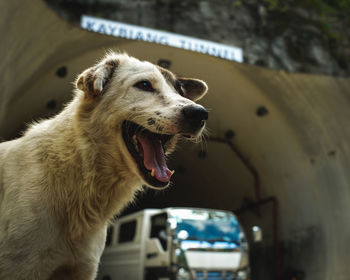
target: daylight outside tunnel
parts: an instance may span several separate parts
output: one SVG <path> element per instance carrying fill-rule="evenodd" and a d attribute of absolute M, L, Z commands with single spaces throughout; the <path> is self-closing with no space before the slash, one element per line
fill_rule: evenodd
<path fill-rule="evenodd" d="M 102 0 L 96 1 L 14 0 L 0 3 L 0 27 L 2 38 L 0 45 L 0 136 L 3 141 L 18 138 L 29 122 L 56 115 L 72 97 L 73 83 L 79 73 L 96 62 L 110 49 L 125 52 L 140 59 L 149 61 L 182 76 L 199 78 L 207 82 L 210 91 L 199 103 L 208 109 L 207 133 L 200 143 L 182 142 L 169 160 L 169 167 L 175 170 L 171 187 L 161 191 L 146 189 L 115 219 L 126 220 L 126 232 L 133 232 L 131 216 L 141 222 L 169 227 L 168 235 L 177 233 L 176 249 L 181 248 L 191 231 L 186 229 L 186 218 L 178 216 L 179 209 L 198 209 L 185 217 L 200 220 L 205 217 L 219 220 L 227 214 L 241 229 L 241 239 L 237 239 L 247 254 L 245 279 L 266 280 L 348 280 L 350 273 L 348 258 L 350 247 L 350 171 L 350 79 L 350 56 L 349 23 L 346 14 L 350 9 L 348 1 L 242 1 L 145 1 Z M 160 41 L 109 35 L 107 26 L 99 31 L 82 29 L 80 20 L 83 15 L 115 21 L 121 24 L 132 24 L 135 29 L 144 27 L 151 28 L 161 37 L 165 31 L 188 38 L 189 42 L 198 38 L 242 51 L 242 57 L 237 59 L 213 52 L 195 49 L 184 43 L 177 48 Z M 243 279 L 228 273 L 220 278 L 210 278 L 210 268 L 201 274 L 187 275 L 185 279 Z M 122 278 L 99 275 L 100 279 L 135 279 L 126 275 Z M 171 231 L 175 220 L 183 227 L 182 231 Z M 199 209 L 217 209 L 217 213 L 203 212 Z M 220 223 L 207 226 L 218 231 Z M 230 242 L 226 242 L 225 249 L 231 248 Z M 191 269 L 189 263 L 183 269 Z M 130 237 L 121 235 L 117 239 Z"/>

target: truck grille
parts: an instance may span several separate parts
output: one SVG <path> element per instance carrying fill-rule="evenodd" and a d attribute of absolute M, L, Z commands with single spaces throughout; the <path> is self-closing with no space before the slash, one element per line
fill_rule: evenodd
<path fill-rule="evenodd" d="M 198 280 L 237 280 L 240 278 L 236 278 L 234 274 L 230 271 L 225 272 L 219 271 L 209 271 L 203 272 L 205 271 L 196 271 L 195 274 L 195 279 Z"/>

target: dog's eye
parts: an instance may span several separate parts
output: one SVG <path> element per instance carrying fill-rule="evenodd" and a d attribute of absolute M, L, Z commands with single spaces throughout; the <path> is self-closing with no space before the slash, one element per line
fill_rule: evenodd
<path fill-rule="evenodd" d="M 184 92 L 183 91 L 181 82 L 177 81 L 176 80 L 175 86 L 175 90 L 182 96 L 184 96 Z"/>
<path fill-rule="evenodd" d="M 153 88 L 151 83 L 147 80 L 143 80 L 143 81 L 138 82 L 133 86 L 139 89 L 144 91 L 153 92 L 154 90 L 154 88 Z"/>

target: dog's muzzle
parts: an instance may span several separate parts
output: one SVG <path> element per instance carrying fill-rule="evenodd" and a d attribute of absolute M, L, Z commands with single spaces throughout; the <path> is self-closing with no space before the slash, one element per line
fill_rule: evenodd
<path fill-rule="evenodd" d="M 124 121 L 122 125 L 122 135 L 127 148 L 130 154 L 134 159 L 138 167 L 140 174 L 148 185 L 158 189 L 166 187 L 169 183 L 170 179 L 174 172 L 168 169 L 166 162 L 166 155 L 165 157 L 167 143 L 173 138 L 173 135 L 153 133 L 144 127 L 130 121 Z"/>
<path fill-rule="evenodd" d="M 191 131 L 194 132 L 200 130 L 205 124 L 206 120 L 208 120 L 208 111 L 203 107 L 199 105 L 188 105 L 182 108 L 182 112 L 184 119 L 185 122 Z"/>

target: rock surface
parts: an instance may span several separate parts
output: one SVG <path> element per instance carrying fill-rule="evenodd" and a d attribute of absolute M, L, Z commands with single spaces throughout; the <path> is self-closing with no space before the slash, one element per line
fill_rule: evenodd
<path fill-rule="evenodd" d="M 339 76 L 350 76 L 350 44 L 348 26 L 350 25 L 346 18 L 346 12 L 338 9 L 328 9 L 310 6 L 304 7 L 300 5 L 299 1 L 293 1 L 295 5 L 289 4 L 282 6 L 278 0 L 235 1 L 223 0 L 210 1 L 206 0 L 139 0 L 135 1 L 123 0 L 46 0 L 46 2 L 64 18 L 79 25 L 80 16 L 84 14 L 177 33 L 218 42 L 243 48 L 245 62 L 275 69 L 281 69 L 292 72 L 301 72 L 316 73 Z"/>

